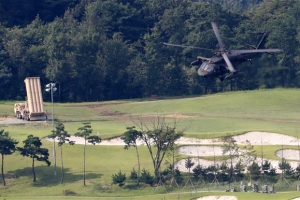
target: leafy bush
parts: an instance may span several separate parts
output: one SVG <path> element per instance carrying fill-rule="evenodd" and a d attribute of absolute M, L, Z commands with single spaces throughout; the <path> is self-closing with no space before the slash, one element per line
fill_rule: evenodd
<path fill-rule="evenodd" d="M 76 196 L 76 193 L 73 191 L 68 189 L 63 191 L 63 195 L 68 196 Z"/>
<path fill-rule="evenodd" d="M 119 184 L 120 187 L 123 186 L 126 179 L 126 174 L 124 174 L 126 173 L 122 174 L 121 169 L 117 174 L 113 174 L 112 177 L 114 185 L 115 184 Z"/>
<path fill-rule="evenodd" d="M 174 177 L 179 185 L 180 184 L 183 182 L 183 178 L 181 173 L 179 169 L 177 168 L 175 169 L 174 170 Z"/>

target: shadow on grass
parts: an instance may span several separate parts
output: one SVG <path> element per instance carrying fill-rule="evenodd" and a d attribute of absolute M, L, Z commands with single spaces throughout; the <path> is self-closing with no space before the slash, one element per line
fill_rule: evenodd
<path fill-rule="evenodd" d="M 51 186 L 55 185 L 60 184 L 61 180 L 61 168 L 59 167 L 56 168 L 56 175 L 55 175 L 53 167 L 42 166 L 39 166 L 35 167 L 36 178 L 36 182 L 33 182 L 33 178 L 32 169 L 31 167 L 27 167 L 22 169 L 19 169 L 14 171 L 10 171 L 7 173 L 14 174 L 16 178 L 24 176 L 30 178 L 32 182 L 33 186 L 40 187 L 47 186 Z M 78 181 L 83 180 L 83 174 L 77 174 L 71 173 L 69 168 L 64 168 L 64 184 Z M 98 178 L 101 178 L 102 174 L 99 174 L 86 172 L 86 180 Z"/>

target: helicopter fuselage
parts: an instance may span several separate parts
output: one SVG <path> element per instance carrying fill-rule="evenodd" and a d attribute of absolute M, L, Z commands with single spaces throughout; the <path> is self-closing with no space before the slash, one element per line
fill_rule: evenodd
<path fill-rule="evenodd" d="M 233 78 L 241 74 L 237 73 L 231 73 L 229 69 L 228 69 L 225 61 L 222 56 L 217 55 L 213 57 L 206 60 L 202 60 L 198 58 L 198 60 L 192 62 L 191 65 L 194 65 L 199 66 L 198 71 L 198 75 L 204 77 L 218 77 L 223 80 L 226 76 L 226 79 L 231 78 Z M 237 65 L 247 61 L 251 61 L 252 58 L 259 55 L 259 53 L 253 53 L 249 54 L 228 54 L 228 57 L 233 64 Z"/>
<path fill-rule="evenodd" d="M 234 78 L 243 74 L 235 69 L 233 65 L 238 65 L 244 62 L 249 61 L 254 57 L 262 54 L 260 53 L 267 53 L 272 54 L 278 52 L 283 52 L 283 49 L 266 49 L 262 48 L 264 45 L 269 34 L 268 32 L 261 33 L 261 36 L 257 45 L 256 46 L 250 45 L 251 49 L 232 50 L 226 49 L 226 48 L 222 40 L 217 26 L 215 22 L 211 22 L 212 27 L 218 42 L 219 48 L 217 52 L 213 57 L 209 58 L 201 56 L 197 56 L 197 60 L 194 61 L 190 64 L 193 66 L 199 66 L 198 71 L 198 75 L 204 77 L 213 77 L 211 78 L 217 77 L 222 81 L 225 79 L 229 79 Z M 183 45 L 168 43 L 163 43 L 164 45 L 171 46 L 186 48 L 192 48 L 202 50 L 208 50 L 212 51 L 214 49 L 210 49 L 192 46 L 187 45 Z"/>

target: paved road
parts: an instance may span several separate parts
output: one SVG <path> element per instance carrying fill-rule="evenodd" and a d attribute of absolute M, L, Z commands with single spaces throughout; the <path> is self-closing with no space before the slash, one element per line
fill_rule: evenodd
<path fill-rule="evenodd" d="M 8 119 L 0 120 L 0 125 L 3 124 L 18 124 L 33 123 L 43 123 L 46 121 L 28 121 L 15 118 L 6 118 Z M 49 118 L 48 120 L 50 120 Z"/>

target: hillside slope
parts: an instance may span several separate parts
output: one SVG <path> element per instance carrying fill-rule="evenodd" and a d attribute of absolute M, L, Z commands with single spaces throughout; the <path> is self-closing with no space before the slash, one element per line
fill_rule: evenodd
<path fill-rule="evenodd" d="M 276 89 L 272 90 L 257 90 L 251 91 L 229 92 L 190 98 L 173 99 L 169 100 L 145 101 L 135 101 L 118 104 L 109 104 L 97 110 L 100 113 L 114 113 L 114 117 L 125 120 L 127 116 L 126 124 L 130 123 L 129 116 L 132 119 L 139 117 L 159 116 L 174 119 L 178 119 L 180 128 L 188 127 L 187 135 L 201 137 L 206 133 L 242 132 L 254 130 L 280 132 L 291 134 L 295 133 L 300 127 L 300 101 L 299 103 L 300 90 L 296 89 Z"/>

